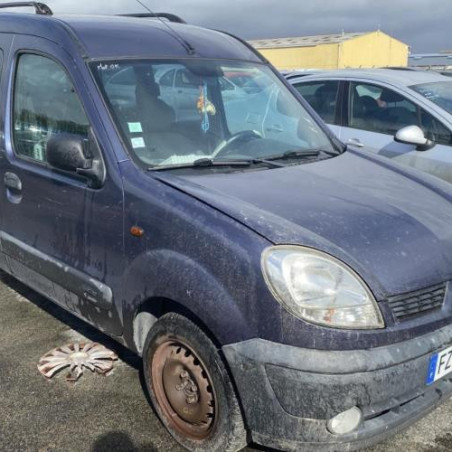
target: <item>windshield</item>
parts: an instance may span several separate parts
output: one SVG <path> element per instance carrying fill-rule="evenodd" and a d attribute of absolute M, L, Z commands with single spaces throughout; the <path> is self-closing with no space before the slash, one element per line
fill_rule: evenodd
<path fill-rule="evenodd" d="M 444 81 L 446 82 L 439 82 L 417 85 L 410 87 L 414 90 L 419 93 L 423 96 L 448 112 L 452 114 L 452 82 Z"/>
<path fill-rule="evenodd" d="M 292 152 L 298 156 L 305 150 L 312 155 L 313 150 L 337 153 L 330 140 L 298 101 L 268 67 L 257 64 L 210 60 L 157 61 L 153 60 L 123 60 L 105 63 L 92 63 L 92 69 L 113 116 L 130 150 L 140 163 L 150 168 L 193 164 L 205 158 L 217 163 L 223 160 L 259 159 Z"/>

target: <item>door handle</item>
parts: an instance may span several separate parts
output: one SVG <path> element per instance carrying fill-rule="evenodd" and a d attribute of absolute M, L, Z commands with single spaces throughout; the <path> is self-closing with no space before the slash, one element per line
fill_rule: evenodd
<path fill-rule="evenodd" d="M 9 189 L 17 192 L 21 192 L 22 190 L 22 182 L 19 177 L 15 174 L 10 172 L 6 172 L 4 178 L 4 182 L 5 186 Z"/>
<path fill-rule="evenodd" d="M 361 148 L 365 146 L 360 140 L 356 138 L 353 138 L 348 140 L 347 144 L 352 145 L 356 147 Z"/>

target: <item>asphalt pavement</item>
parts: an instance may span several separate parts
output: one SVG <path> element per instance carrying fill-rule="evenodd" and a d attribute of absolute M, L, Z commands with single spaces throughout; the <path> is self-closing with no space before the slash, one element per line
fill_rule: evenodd
<path fill-rule="evenodd" d="M 0 273 L 0 452 L 28 451 L 47 452 L 53 451 L 78 452 L 139 452 L 182 451 L 161 425 L 149 405 L 143 390 L 139 358 L 116 343 L 10 277 Z M 120 356 L 113 373 L 106 378 L 86 371 L 77 384 L 66 383 L 64 371 L 49 382 L 37 371 L 37 363 L 42 355 L 54 348 L 79 340 L 88 340 L 98 342 L 115 351 Z M 431 452 L 452 451 L 452 401 L 448 401 L 408 430 L 386 442 L 365 452 Z"/>

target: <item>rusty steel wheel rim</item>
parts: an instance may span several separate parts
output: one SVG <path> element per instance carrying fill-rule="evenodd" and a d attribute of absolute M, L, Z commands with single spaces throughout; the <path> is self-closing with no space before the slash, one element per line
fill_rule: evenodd
<path fill-rule="evenodd" d="M 179 339 L 165 338 L 157 347 L 150 363 L 150 373 L 156 399 L 162 410 L 168 424 L 180 434 L 194 440 L 203 440 L 209 437 L 216 423 L 217 417 L 216 397 L 211 377 L 200 359 L 188 345 Z"/>

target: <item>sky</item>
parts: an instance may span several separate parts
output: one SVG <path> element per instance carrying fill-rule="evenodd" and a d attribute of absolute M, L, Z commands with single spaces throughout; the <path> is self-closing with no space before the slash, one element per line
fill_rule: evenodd
<path fill-rule="evenodd" d="M 246 39 L 303 36 L 347 32 L 359 32 L 380 29 L 410 45 L 413 53 L 429 53 L 452 50 L 452 1 L 448 0 L 231 0 L 224 1 L 213 0 L 141 0 L 154 11 L 164 11 L 180 15 L 189 23 L 227 31 Z M 57 13 L 80 13 L 109 14 L 145 11 L 136 0 L 48 0 L 48 4 Z"/>

